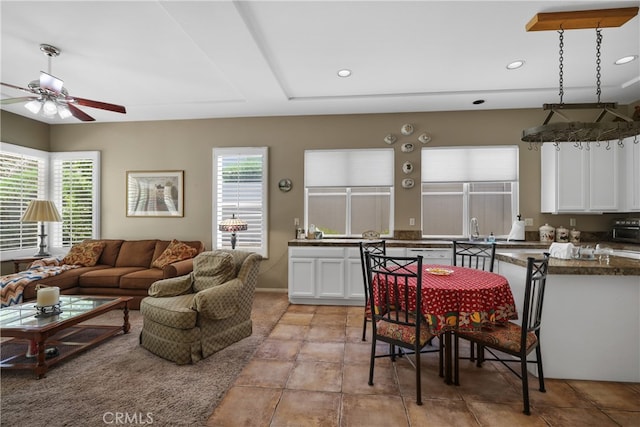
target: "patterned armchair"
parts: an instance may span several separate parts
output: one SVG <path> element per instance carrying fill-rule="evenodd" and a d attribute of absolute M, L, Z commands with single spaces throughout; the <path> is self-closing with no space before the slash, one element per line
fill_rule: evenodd
<path fill-rule="evenodd" d="M 146 349 L 159 356 L 179 364 L 194 363 L 252 334 L 251 311 L 260 263 L 263 257 L 255 253 L 233 250 L 218 250 L 209 252 L 204 252 L 195 257 L 193 271 L 188 275 L 156 281 L 149 289 L 149 296 L 142 299 L 140 308 L 143 318 L 143 326 L 139 343 Z"/>

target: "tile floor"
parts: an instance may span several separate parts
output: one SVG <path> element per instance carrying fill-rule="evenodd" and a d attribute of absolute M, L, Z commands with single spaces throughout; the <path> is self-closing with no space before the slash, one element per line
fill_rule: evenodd
<path fill-rule="evenodd" d="M 422 386 L 423 406 L 417 406 L 415 400 L 415 372 L 405 359 L 393 364 L 387 357 L 376 361 L 373 387 L 368 385 L 370 341 L 361 342 L 362 309 L 358 307 L 291 305 L 262 345 L 207 422 L 208 426 L 449 426 L 636 426 L 640 426 L 640 384 L 546 379 L 547 393 L 541 393 L 536 389 L 537 379 L 530 375 L 531 416 L 523 415 L 520 380 L 498 363 L 486 363 L 480 370 L 467 360 L 461 360 L 460 386 L 446 385 L 438 375 L 438 353 L 422 354 Z"/>

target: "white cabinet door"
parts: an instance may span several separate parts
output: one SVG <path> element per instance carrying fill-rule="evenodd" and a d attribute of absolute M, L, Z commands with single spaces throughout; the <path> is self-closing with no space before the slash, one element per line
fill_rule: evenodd
<path fill-rule="evenodd" d="M 591 144 L 588 151 L 584 145 L 582 150 L 568 143 L 561 143 L 559 151 L 553 143 L 545 143 L 542 148 L 541 161 L 541 212 L 547 213 L 578 212 L 612 212 L 620 210 L 619 192 L 619 154 L 616 147 L 606 151 L 605 145 Z"/>
<path fill-rule="evenodd" d="M 610 150 L 606 150 L 603 143 L 599 148 L 593 144 L 589 152 L 589 206 L 590 210 L 599 211 L 617 211 L 619 207 L 618 193 L 619 189 L 618 179 L 619 173 L 619 168 L 618 161 L 620 149 L 614 143 Z"/>
<path fill-rule="evenodd" d="M 431 248 L 433 249 L 425 248 L 407 248 L 407 256 L 414 257 L 420 255 L 423 257 L 423 264 L 429 264 L 452 265 L 452 249 L 438 248 Z"/>
<path fill-rule="evenodd" d="M 625 212 L 636 212 L 640 211 L 640 143 L 636 144 L 633 143 L 633 138 L 628 138 L 624 140 L 624 149 L 618 147 L 618 151 L 621 153 L 620 162 L 622 166 L 621 177 L 619 181 L 622 193 L 621 198 L 621 210 Z"/>
<path fill-rule="evenodd" d="M 317 292 L 317 296 L 321 298 L 344 298 L 345 294 L 345 258 L 320 258 L 316 260 L 317 264 L 316 274 Z"/>
<path fill-rule="evenodd" d="M 289 258 L 288 275 L 288 289 L 290 298 L 293 297 L 315 297 L 315 259 L 311 258 L 305 258 L 291 257 L 291 254 Z"/>
<path fill-rule="evenodd" d="M 364 302 L 365 298 L 364 297 L 364 281 L 362 269 L 362 264 L 358 255 L 358 258 L 349 257 L 346 261 L 346 292 L 345 296 L 349 299 L 360 300 Z"/>

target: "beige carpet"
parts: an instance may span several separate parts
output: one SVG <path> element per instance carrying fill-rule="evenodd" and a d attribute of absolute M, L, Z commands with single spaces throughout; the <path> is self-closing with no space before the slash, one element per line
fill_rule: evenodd
<path fill-rule="evenodd" d="M 118 424 L 116 417 L 120 417 L 121 424 L 151 424 L 155 426 L 202 426 L 242 369 L 288 307 L 287 293 L 256 292 L 252 311 L 253 335 L 193 365 L 178 366 L 154 355 L 139 346 L 138 338 L 142 325 L 140 311 L 132 311 L 130 318 L 132 328 L 129 334 L 116 336 L 94 348 L 52 368 L 44 379 L 37 380 L 32 372 L 2 370 L 0 394 L 1 405 L 0 422 L 2 426 L 101 426 L 107 424 Z M 122 320 L 122 312 L 104 314 L 99 320 L 116 324 Z"/>

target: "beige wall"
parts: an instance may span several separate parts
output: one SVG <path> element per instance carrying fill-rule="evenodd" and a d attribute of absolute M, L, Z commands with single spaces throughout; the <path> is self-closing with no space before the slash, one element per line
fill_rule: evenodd
<path fill-rule="evenodd" d="M 395 230 L 419 229 L 420 208 L 419 185 L 409 190 L 401 189 L 400 180 L 405 177 L 400 167 L 407 159 L 414 163 L 415 171 L 409 176 L 420 182 L 420 144 L 416 138 L 424 131 L 433 136 L 429 146 L 482 145 L 520 145 L 520 214 L 534 220 L 534 226 L 526 229 L 533 232 L 546 222 L 556 226 L 569 226 L 569 215 L 540 215 L 540 151 L 528 150 L 528 145 L 519 141 L 522 129 L 541 124 L 546 114 L 541 109 L 523 110 L 378 114 L 366 115 L 302 116 L 92 124 L 70 124 L 50 126 L 50 150 L 57 151 L 100 150 L 102 158 L 101 192 L 101 234 L 103 238 L 126 238 L 201 239 L 210 249 L 212 234 L 212 148 L 238 146 L 269 146 L 269 258 L 261 266 L 260 287 L 287 288 L 287 240 L 294 238 L 294 218 L 303 218 L 303 154 L 305 149 L 389 147 L 382 141 L 385 135 L 392 133 L 399 137 L 393 146 L 396 152 L 396 174 Z M 127 218 L 125 210 L 125 177 L 128 170 L 185 170 L 185 216 L 181 218 Z M 41 149 L 45 125 L 2 111 L 2 140 Z M 612 217 L 621 215 L 570 215 L 578 220 L 575 228 L 586 231 L 603 231 L 608 229 Z M 282 177 L 293 180 L 293 189 L 287 193 L 278 191 L 277 184 Z M 400 135 L 400 127 L 406 123 L 412 123 L 416 131 L 409 137 Z M 399 146 L 404 142 L 412 142 L 417 146 L 413 153 L 402 153 Z M 416 218 L 417 226 L 408 226 L 410 217 Z"/>

